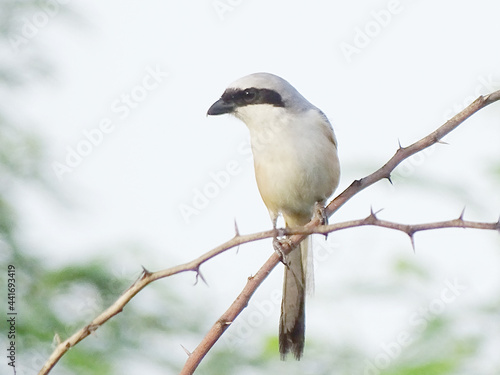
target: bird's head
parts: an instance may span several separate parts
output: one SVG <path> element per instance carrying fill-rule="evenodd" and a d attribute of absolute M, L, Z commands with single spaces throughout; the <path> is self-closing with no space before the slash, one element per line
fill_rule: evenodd
<path fill-rule="evenodd" d="M 232 114 L 244 121 L 251 119 L 261 118 L 267 115 L 271 112 L 295 112 L 314 108 L 290 83 L 278 76 L 268 73 L 254 73 L 241 78 L 232 83 L 224 92 L 219 100 L 214 103 L 208 110 L 207 115 L 211 115 Z"/>

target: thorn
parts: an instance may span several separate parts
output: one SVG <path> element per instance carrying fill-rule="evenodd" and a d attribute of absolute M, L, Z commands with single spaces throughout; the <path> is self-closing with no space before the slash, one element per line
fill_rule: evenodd
<path fill-rule="evenodd" d="M 180 345 L 184 351 L 187 355 L 189 357 L 190 357 L 192 353 L 186 348 L 181 344 Z"/>
<path fill-rule="evenodd" d="M 385 177 L 390 183 L 392 186 L 393 184 L 393 182 L 390 175 L 389 175 Z"/>
<path fill-rule="evenodd" d="M 414 232 L 409 232 L 407 233 L 410 238 L 411 243 L 414 254 L 416 253 L 416 250 L 414 238 Z"/>
<path fill-rule="evenodd" d="M 398 137 L 398 142 L 399 150 L 402 150 L 403 148 L 401 144 L 401 142 L 399 138 Z"/>
<path fill-rule="evenodd" d="M 378 220 L 377 216 L 376 215 L 382 211 L 383 211 L 383 208 L 379 209 L 379 210 L 374 212 L 372 206 L 370 206 L 370 213 L 369 217 L 371 217 L 377 220 Z"/>
<path fill-rule="evenodd" d="M 466 207 L 464 207 L 460 214 L 459 218 L 457 220 L 461 222 L 465 221 L 463 219 Z"/>
<path fill-rule="evenodd" d="M 449 143 L 441 140 L 437 140 L 435 143 L 441 144 L 444 145 L 449 145 Z"/>
<path fill-rule="evenodd" d="M 198 279 L 200 279 L 204 282 L 206 286 L 209 286 L 205 279 L 200 270 L 200 269 L 199 265 L 196 269 L 196 277 L 194 285 L 197 285 L 198 281 Z"/>
<path fill-rule="evenodd" d="M 236 219 L 235 217 L 234 221 L 235 237 L 239 237 L 240 235 L 240 234 L 236 220 Z"/>
<path fill-rule="evenodd" d="M 142 275 L 138 278 L 140 279 L 144 279 L 144 278 L 149 276 L 150 274 L 151 276 L 151 272 L 143 266 L 141 265 L 143 272 L 142 270 Z"/>

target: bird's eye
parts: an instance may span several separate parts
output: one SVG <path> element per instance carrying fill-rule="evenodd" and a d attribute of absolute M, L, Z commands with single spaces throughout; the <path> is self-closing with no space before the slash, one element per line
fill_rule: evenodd
<path fill-rule="evenodd" d="M 255 91 L 251 90 L 245 90 L 244 93 L 244 100 L 247 102 L 251 102 L 255 99 L 256 95 Z"/>

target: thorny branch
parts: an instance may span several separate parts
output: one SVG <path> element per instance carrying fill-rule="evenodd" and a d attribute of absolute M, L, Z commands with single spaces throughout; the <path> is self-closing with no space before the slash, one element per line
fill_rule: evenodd
<path fill-rule="evenodd" d="M 413 249 L 415 249 L 414 236 L 416 232 L 431 230 L 449 228 L 470 228 L 488 230 L 495 230 L 500 232 L 500 218 L 497 222 L 489 223 L 469 221 L 463 219 L 463 213 L 456 219 L 431 223 L 417 224 L 402 224 L 378 219 L 373 210 L 367 218 L 328 225 L 320 225 L 308 230 L 302 227 L 285 229 L 285 234 L 289 235 L 294 234 L 328 234 L 337 231 L 350 228 L 366 226 L 375 226 L 382 227 L 399 231 L 406 233 L 409 237 Z"/>
<path fill-rule="evenodd" d="M 426 230 L 457 227 L 483 229 L 500 231 L 500 221 L 493 223 L 485 223 L 466 221 L 461 215 L 458 219 L 433 223 L 412 225 L 395 223 L 378 219 L 372 212 L 367 218 L 328 225 L 319 225 L 319 218 L 315 218 L 304 227 L 273 230 L 246 235 L 240 235 L 235 225 L 236 233 L 235 237 L 188 263 L 155 272 L 151 272 L 145 269 L 141 275 L 114 303 L 91 322 L 63 342 L 59 343 L 40 371 L 39 375 L 48 374 L 64 354 L 71 348 L 87 337 L 114 316 L 121 312 L 124 306 L 138 293 L 149 284 L 159 279 L 188 271 L 193 271 L 203 280 L 200 270 L 200 266 L 210 259 L 224 252 L 241 244 L 285 234 L 290 236 L 290 246 L 284 246 L 283 251 L 286 255 L 307 235 L 313 233 L 320 233 L 325 234 L 340 230 L 368 225 L 388 228 L 405 232 L 413 242 L 413 237 L 416 232 Z M 326 213 L 329 217 L 351 198 L 362 190 L 383 179 L 389 179 L 392 172 L 402 161 L 416 153 L 438 142 L 447 134 L 457 127 L 470 116 L 486 106 L 500 99 L 500 90 L 485 96 L 481 96 L 466 108 L 429 135 L 407 147 L 400 147 L 389 161 L 377 171 L 359 180 L 356 180 L 327 206 Z M 247 305 L 254 292 L 281 259 L 274 252 L 254 276 L 249 278 L 247 283 L 240 294 L 228 309 L 216 322 L 198 346 L 189 356 L 180 374 L 192 374 L 206 354 L 227 328 Z"/>

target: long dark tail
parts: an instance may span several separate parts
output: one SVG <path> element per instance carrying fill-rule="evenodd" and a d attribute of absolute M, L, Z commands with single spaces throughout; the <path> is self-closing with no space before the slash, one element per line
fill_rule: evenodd
<path fill-rule="evenodd" d="M 288 267 L 285 267 L 283 292 L 281 311 L 279 334 L 279 347 L 281 359 L 284 360 L 289 352 L 293 353 L 295 359 L 300 360 L 303 353 L 305 338 L 305 274 L 303 264 L 303 253 L 307 255 L 308 240 L 306 239 L 301 242 L 300 247 L 293 250 L 287 257 Z"/>

